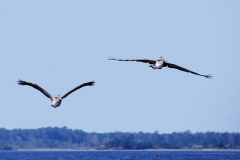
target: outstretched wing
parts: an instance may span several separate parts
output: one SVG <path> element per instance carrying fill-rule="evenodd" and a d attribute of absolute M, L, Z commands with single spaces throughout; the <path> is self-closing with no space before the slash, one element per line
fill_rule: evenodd
<path fill-rule="evenodd" d="M 129 60 L 121 59 L 116 59 L 111 57 L 110 56 L 108 60 L 112 60 L 123 61 L 133 61 L 146 63 L 153 64 L 157 63 L 156 62 L 155 60 L 141 59 L 133 59 Z"/>
<path fill-rule="evenodd" d="M 169 63 L 165 62 L 164 65 L 164 67 L 168 66 L 167 67 L 176 69 L 187 72 L 197 75 L 202 76 L 208 78 L 212 79 L 210 78 L 214 77 L 210 75 L 212 74 L 207 75 L 203 75 L 189 70 L 174 64 Z"/>
<path fill-rule="evenodd" d="M 36 84 L 34 84 L 34 83 L 21 80 L 19 80 L 16 82 L 20 85 L 27 85 L 32 87 L 40 91 L 41 92 L 47 97 L 51 99 L 52 99 L 52 95 L 50 94 L 45 90 Z"/>
<path fill-rule="evenodd" d="M 74 88 L 61 97 L 62 99 L 67 97 L 68 95 L 77 90 L 83 87 L 88 86 L 92 86 L 96 83 L 94 81 L 90 81 L 92 82 L 89 82 L 81 84 L 78 86 Z"/>

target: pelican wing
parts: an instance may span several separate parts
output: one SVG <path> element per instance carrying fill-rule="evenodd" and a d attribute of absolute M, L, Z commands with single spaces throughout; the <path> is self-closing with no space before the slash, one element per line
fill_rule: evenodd
<path fill-rule="evenodd" d="M 83 87 L 88 86 L 92 86 L 96 83 L 93 81 L 85 83 L 79 85 L 71 90 L 61 97 L 62 99 L 67 97 L 68 95 L 77 90 Z"/>
<path fill-rule="evenodd" d="M 123 61 L 133 61 L 146 63 L 153 64 L 157 63 L 156 62 L 155 60 L 141 59 L 133 59 L 129 60 L 121 59 L 116 59 L 111 57 L 110 56 L 108 60 L 112 60 Z"/>
<path fill-rule="evenodd" d="M 47 97 L 51 99 L 52 99 L 52 95 L 50 94 L 45 90 L 36 84 L 34 84 L 34 83 L 21 80 L 18 80 L 17 84 L 18 83 L 20 85 L 27 85 L 32 87 L 40 91 L 41 92 Z"/>
<path fill-rule="evenodd" d="M 165 62 L 165 66 L 164 64 L 165 68 L 167 65 L 167 67 L 176 69 L 187 72 L 197 75 L 202 76 L 208 78 L 212 79 L 210 78 L 214 76 L 211 76 L 211 74 L 207 75 L 203 75 L 189 70 L 174 64 L 168 63 Z"/>

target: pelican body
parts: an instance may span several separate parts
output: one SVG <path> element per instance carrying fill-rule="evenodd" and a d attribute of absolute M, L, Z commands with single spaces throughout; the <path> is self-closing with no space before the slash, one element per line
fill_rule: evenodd
<path fill-rule="evenodd" d="M 51 98 L 52 104 L 51 106 L 55 108 L 60 106 L 62 101 L 62 97 L 61 99 L 60 95 L 57 95 L 57 97 L 53 97 Z"/>

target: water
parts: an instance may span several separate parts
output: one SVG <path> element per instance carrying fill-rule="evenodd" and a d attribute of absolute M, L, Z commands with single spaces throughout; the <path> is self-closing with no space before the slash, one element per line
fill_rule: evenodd
<path fill-rule="evenodd" d="M 0 151 L 0 160 L 75 160 L 73 159 L 82 160 L 240 160 L 240 151 Z"/>

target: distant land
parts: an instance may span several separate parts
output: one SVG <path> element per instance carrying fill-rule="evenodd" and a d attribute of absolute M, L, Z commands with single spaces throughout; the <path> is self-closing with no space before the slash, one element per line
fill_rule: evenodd
<path fill-rule="evenodd" d="M 136 132 L 120 132 L 100 133 L 90 132 L 92 133 L 85 132 L 81 130 L 73 130 L 66 127 L 58 128 L 60 127 L 45 127 L 47 128 L 29 129 L 18 129 L 8 130 L 0 127 L 0 150 L 41 150 L 45 149 L 50 150 L 65 150 L 69 149 L 74 150 L 122 150 L 155 149 L 222 149 L 227 149 L 240 150 L 240 133 L 230 133 L 226 132 L 222 133 L 216 132 L 201 132 L 191 133 L 190 131 L 180 132 L 174 132 L 170 134 L 161 134 L 157 132 L 152 133 Z"/>

